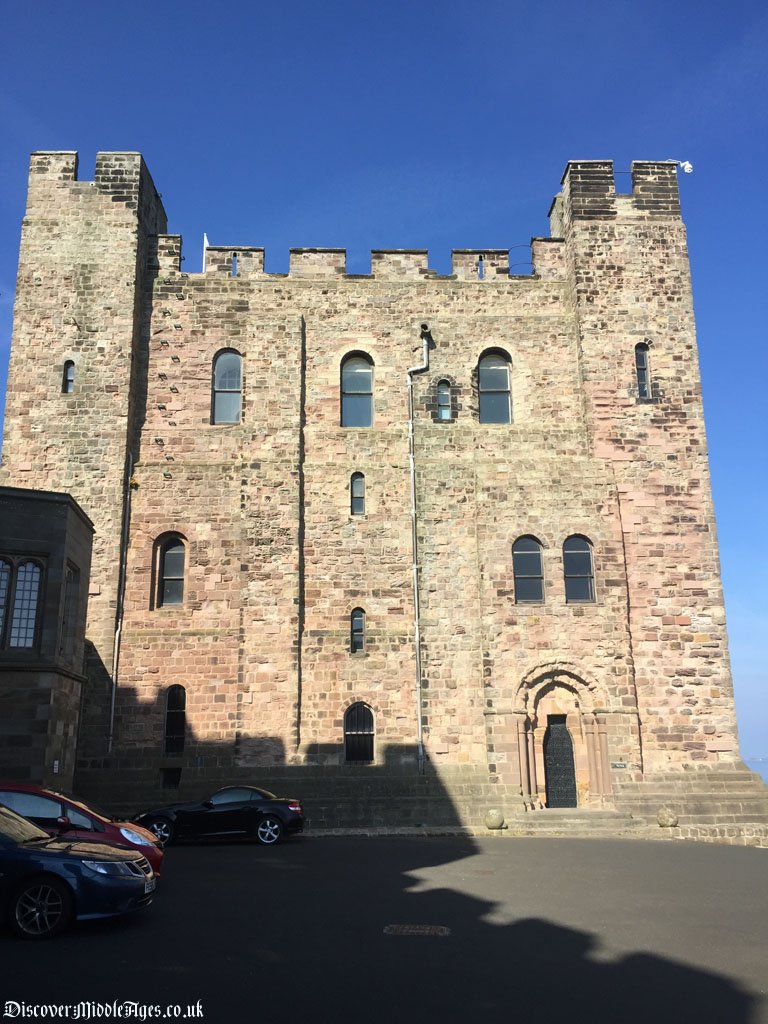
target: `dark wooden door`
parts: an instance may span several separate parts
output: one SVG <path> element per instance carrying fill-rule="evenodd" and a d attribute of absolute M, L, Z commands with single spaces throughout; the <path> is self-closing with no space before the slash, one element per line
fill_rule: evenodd
<path fill-rule="evenodd" d="M 577 807 L 577 801 L 574 758 L 572 741 L 566 726 L 566 715 L 553 715 L 548 717 L 548 725 L 543 742 L 547 806 L 551 808 L 558 807 Z"/>

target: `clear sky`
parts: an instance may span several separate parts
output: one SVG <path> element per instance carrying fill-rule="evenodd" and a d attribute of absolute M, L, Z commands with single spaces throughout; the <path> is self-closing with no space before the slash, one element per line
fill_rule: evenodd
<path fill-rule="evenodd" d="M 0 59 L 0 390 L 4 395 L 20 225 L 24 210 L 28 154 L 33 150 L 79 150 L 81 179 L 92 178 L 96 150 L 142 151 L 169 213 L 169 231 L 184 235 L 185 270 L 199 271 L 202 233 L 214 244 L 266 245 L 268 271 L 286 270 L 289 246 L 347 247 L 350 271 L 367 272 L 370 248 L 429 247 L 433 267 L 447 273 L 451 248 L 524 246 L 532 235 L 548 234 L 546 215 L 567 159 L 610 159 L 625 173 L 633 159 L 690 160 L 695 173 L 681 176 L 683 215 L 688 226 L 709 443 L 743 754 L 768 756 L 768 673 L 766 666 L 768 555 L 768 436 L 765 395 L 768 380 L 765 168 L 768 151 L 768 8 L 757 0 L 603 0 L 386 1 L 296 0 L 289 4 L 162 0 L 110 3 L 38 0 L 28 5 L 3 0 Z M 526 261 L 526 248 L 512 250 Z"/>

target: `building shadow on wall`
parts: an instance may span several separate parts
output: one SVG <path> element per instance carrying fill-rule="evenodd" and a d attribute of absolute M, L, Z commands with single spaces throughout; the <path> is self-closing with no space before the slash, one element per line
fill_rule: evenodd
<path fill-rule="evenodd" d="M 416 744 L 389 744 L 379 750 L 374 764 L 344 763 L 344 743 L 309 746 L 301 763 L 290 763 L 280 736 L 240 736 L 231 744 L 200 740 L 188 726 L 180 733 L 175 724 L 170 735 L 158 728 L 167 714 L 166 709 L 137 700 L 134 691 L 122 687 L 118 697 L 112 750 L 107 749 L 108 708 L 92 709 L 90 721 L 97 725 L 97 737 L 81 739 L 73 789 L 81 797 L 90 799 L 117 814 L 129 814 L 180 801 L 203 799 L 225 785 L 251 784 L 284 796 L 300 798 L 306 809 L 308 828 L 460 828 L 472 809 L 473 795 L 465 784 L 464 806 L 457 807 L 452 793 L 426 757 L 425 771 L 419 774 Z M 141 737 L 154 730 L 158 739 L 151 745 L 140 742 Z M 477 805 L 475 815 L 484 816 L 486 807 Z"/>

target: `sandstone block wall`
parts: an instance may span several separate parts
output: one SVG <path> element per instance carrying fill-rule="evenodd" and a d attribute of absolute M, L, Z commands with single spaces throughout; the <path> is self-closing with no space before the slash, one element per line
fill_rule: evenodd
<path fill-rule="evenodd" d="M 571 163 L 552 209 L 553 238 L 532 240 L 533 275 L 513 276 L 505 250 L 455 250 L 451 276 L 432 272 L 425 250 L 374 251 L 370 275 L 347 275 L 344 250 L 293 249 L 288 275 L 266 274 L 263 248 L 210 246 L 202 274 L 181 273 L 181 239 L 166 234 L 163 210 L 138 154 L 101 154 L 95 184 L 76 181 L 74 154 L 35 154 L 22 247 L 4 450 L 4 479 L 72 491 L 97 525 L 89 633 L 95 652 L 81 751 L 84 766 L 101 767 L 99 696 L 111 675 L 116 623 L 121 637 L 112 770 L 150 786 L 169 768 L 216 773 L 291 765 L 343 766 L 343 713 L 360 700 L 375 714 L 375 761 L 414 770 L 420 718 L 427 760 L 436 771 L 476 770 L 515 789 L 530 807 L 547 799 L 543 742 L 549 715 L 565 715 L 574 743 L 580 804 L 610 801 L 613 783 L 660 770 L 736 759 L 736 737 L 698 375 L 687 255 L 672 164 L 635 164 L 632 195 L 617 196 L 609 162 Z M 374 362 L 374 420 L 371 428 L 340 427 L 340 366 L 348 353 L 363 352 Z M 487 349 L 503 350 L 511 361 L 512 423 L 479 423 L 477 364 Z M 429 369 L 414 376 L 414 447 L 422 673 L 416 674 L 406 369 L 420 362 L 422 324 L 430 329 Z M 243 368 L 241 423 L 211 423 L 212 360 L 224 348 L 239 352 Z M 594 555 L 596 601 L 569 605 L 564 596 L 562 545 L 573 534 L 589 537 Z M 523 534 L 543 544 L 545 602 L 516 604 L 511 546 Z M 184 604 L 157 607 L 158 544 L 171 533 L 185 543 Z M 164 755 L 165 700 L 174 683 L 187 692 L 187 739 L 183 755 Z M 633 349 L 649 344 L 653 398 L 639 400 Z M 350 653 L 350 615 L 356 607 L 366 610 L 366 650 Z M 351 474 L 365 474 L 365 515 L 350 514 Z M 435 416 L 437 384 L 450 384 L 452 420 Z M 59 393 L 66 358 L 77 361 L 77 386 L 70 396 Z M 130 498 L 124 601 L 120 600 L 121 533 Z"/>

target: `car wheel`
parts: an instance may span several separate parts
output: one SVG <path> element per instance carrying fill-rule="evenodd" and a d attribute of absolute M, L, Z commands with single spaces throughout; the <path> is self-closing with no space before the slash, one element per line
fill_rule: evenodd
<path fill-rule="evenodd" d="M 259 821 L 255 832 L 258 842 L 263 845 L 274 845 L 282 838 L 283 832 L 283 826 L 279 819 L 275 816 L 267 815 Z"/>
<path fill-rule="evenodd" d="M 171 821 L 163 817 L 154 817 L 143 822 L 144 826 L 151 831 L 161 846 L 165 847 L 173 841 L 174 833 L 174 827 Z"/>
<path fill-rule="evenodd" d="M 23 885 L 16 889 L 9 905 L 9 922 L 15 933 L 25 939 L 38 940 L 51 938 L 63 931 L 71 921 L 74 915 L 74 901 L 72 893 L 67 885 L 54 876 L 47 875 L 27 880 Z"/>

